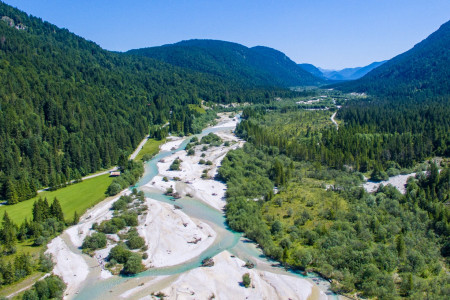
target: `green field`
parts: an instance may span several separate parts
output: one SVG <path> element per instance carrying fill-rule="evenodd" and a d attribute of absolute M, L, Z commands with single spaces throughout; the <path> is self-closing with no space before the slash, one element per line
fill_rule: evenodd
<path fill-rule="evenodd" d="M 32 211 L 33 203 L 40 197 L 45 198 L 46 196 L 50 204 L 56 196 L 57 197 L 62 207 L 64 214 L 66 220 L 72 220 L 75 210 L 81 216 L 86 210 L 101 201 L 105 198 L 105 192 L 107 188 L 111 183 L 113 178 L 109 177 L 109 175 L 103 175 L 89 179 L 80 183 L 74 184 L 58 190 L 50 192 L 45 192 L 39 193 L 37 197 L 9 206 L 8 205 L 0 206 L 0 217 L 3 217 L 4 211 L 7 211 L 9 215 L 15 223 L 19 225 L 28 217 L 29 221 L 32 217 Z"/>
<path fill-rule="evenodd" d="M 151 155 L 152 156 L 156 155 L 159 151 L 159 146 L 165 142 L 165 139 L 159 140 L 152 139 L 148 139 L 147 141 L 141 150 L 138 154 L 135 159 L 137 161 L 141 160 L 144 155 L 147 154 Z"/>

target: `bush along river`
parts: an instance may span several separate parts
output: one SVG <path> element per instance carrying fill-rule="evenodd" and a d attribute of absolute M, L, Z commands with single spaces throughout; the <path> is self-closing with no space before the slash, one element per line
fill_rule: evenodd
<path fill-rule="evenodd" d="M 338 296 L 330 291 L 330 283 L 313 273 L 305 275 L 292 271 L 286 270 L 277 263 L 266 258 L 258 247 L 239 233 L 233 231 L 228 228 L 223 211 L 217 209 L 195 196 L 187 197 L 183 195 L 175 201 L 172 196 L 167 196 L 163 190 L 154 188 L 151 185 L 157 176 L 162 177 L 157 165 L 166 159 L 185 152 L 185 148 L 191 138 L 188 138 L 168 151 L 164 149 L 145 164 L 145 173 L 135 187 L 144 192 L 146 197 L 165 203 L 173 205 L 189 217 L 194 218 L 209 225 L 217 233 L 214 242 L 204 251 L 199 255 L 180 264 L 166 267 L 153 267 L 133 276 L 115 276 L 101 280 L 86 280 L 74 298 L 82 300 L 87 299 L 123 298 L 130 299 L 152 299 L 150 294 L 157 295 L 159 291 L 166 289 L 180 279 L 182 275 L 192 271 L 200 271 L 207 268 L 201 266 L 205 259 L 212 258 L 225 251 L 232 257 L 250 263 L 252 271 L 256 272 L 272 286 L 277 284 L 277 280 L 271 278 L 277 276 L 284 279 L 279 282 L 287 281 L 292 282 L 292 290 L 295 294 L 296 288 L 302 289 L 304 282 L 309 290 L 306 294 L 308 299 L 338 299 Z M 236 115 L 234 124 L 230 119 L 223 118 L 219 125 L 207 128 L 197 135 L 198 139 L 210 133 L 230 135 L 239 119 Z M 180 294 L 189 292 L 187 299 L 201 299 L 201 293 L 193 288 L 186 287 L 186 291 L 182 288 L 189 281 L 187 277 L 179 289 Z M 248 290 L 241 286 L 237 286 L 234 296 L 229 294 L 230 298 L 237 296 L 243 296 Z M 254 290 L 259 288 L 257 279 L 253 286 Z M 217 295 L 210 295 L 220 299 L 220 287 Z M 285 298 L 277 290 L 277 298 Z M 269 296 L 263 291 L 256 295 Z M 159 297 L 165 296 L 160 291 Z M 227 274 L 220 274 L 220 278 Z M 278 289 L 285 289 L 281 285 Z M 177 187 L 184 184 L 180 182 Z M 195 275 L 202 277 L 200 273 Z M 193 285 L 198 284 L 194 281 Z"/>

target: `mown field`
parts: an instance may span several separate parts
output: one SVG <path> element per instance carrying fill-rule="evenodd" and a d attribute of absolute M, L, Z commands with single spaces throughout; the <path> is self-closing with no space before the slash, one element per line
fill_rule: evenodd
<path fill-rule="evenodd" d="M 31 220 L 33 204 L 40 197 L 48 199 L 49 203 L 53 201 L 55 197 L 59 200 L 66 220 L 72 220 L 75 211 L 81 216 L 88 208 L 103 200 L 105 197 L 105 192 L 107 188 L 111 183 L 113 179 L 107 175 L 97 176 L 79 183 L 68 186 L 55 191 L 47 191 L 39 193 L 37 197 L 10 206 L 6 205 L 0 206 L 0 216 L 2 217 L 6 210 L 11 219 L 19 226 L 25 219 Z"/>
<path fill-rule="evenodd" d="M 148 139 L 147 141 L 141 150 L 138 154 L 135 159 L 137 161 L 141 160 L 144 156 L 151 157 L 155 155 L 159 152 L 159 146 L 165 142 L 165 139 L 159 140 L 152 139 Z"/>

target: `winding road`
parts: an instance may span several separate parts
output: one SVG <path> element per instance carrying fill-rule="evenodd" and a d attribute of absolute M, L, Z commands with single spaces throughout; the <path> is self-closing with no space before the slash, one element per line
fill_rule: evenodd
<path fill-rule="evenodd" d="M 339 128 L 339 126 L 338 123 L 334 120 L 336 119 L 334 119 L 337 113 L 338 112 L 334 112 L 330 119 L 331 119 L 331 120 L 335 125 L 338 131 Z"/>

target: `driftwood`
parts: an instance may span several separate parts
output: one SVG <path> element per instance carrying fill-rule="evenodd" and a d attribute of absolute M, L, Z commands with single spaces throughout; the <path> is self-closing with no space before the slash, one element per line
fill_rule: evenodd
<path fill-rule="evenodd" d="M 214 260 L 211 258 L 204 258 L 206 259 L 202 260 L 202 267 L 210 267 L 214 266 Z"/>
<path fill-rule="evenodd" d="M 192 244 L 196 244 L 203 239 L 199 238 L 194 238 L 194 239 L 195 240 L 191 241 L 186 242 Z"/>

